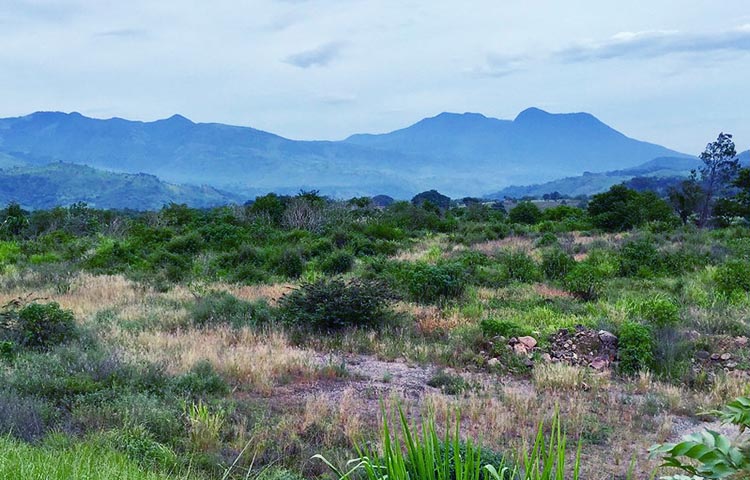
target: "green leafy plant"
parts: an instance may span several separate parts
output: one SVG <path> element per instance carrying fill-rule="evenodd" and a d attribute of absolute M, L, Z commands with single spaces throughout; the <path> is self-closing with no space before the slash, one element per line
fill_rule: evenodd
<path fill-rule="evenodd" d="M 469 440 L 461 442 L 459 429 L 461 416 L 457 413 L 453 428 L 447 424 L 443 439 L 438 435 L 434 419 L 428 416 L 424 419 L 420 436 L 414 425 L 409 422 L 400 406 L 398 410 L 399 431 L 393 432 L 389 424 L 389 417 L 384 411 L 381 432 L 381 452 L 369 448 L 357 447 L 358 457 L 349 461 L 343 470 L 338 468 L 320 454 L 312 456 L 328 465 L 340 480 L 350 479 L 362 473 L 367 480 L 479 480 L 486 477 L 495 480 L 562 480 L 566 478 L 576 480 L 580 479 L 580 462 L 581 448 L 579 443 L 572 465 L 568 465 L 567 439 L 558 414 L 554 415 L 549 435 L 545 434 L 544 424 L 540 423 L 533 445 L 517 453 L 515 462 L 509 461 L 506 457 L 494 458 L 489 462 L 483 460 L 485 449 Z"/>
<path fill-rule="evenodd" d="M 620 361 L 620 371 L 626 374 L 634 374 L 641 370 L 646 369 L 650 366 L 653 360 L 653 335 L 649 327 L 635 322 L 624 322 L 620 328 L 618 343 L 619 348 L 618 352 Z"/>
<path fill-rule="evenodd" d="M 750 473 L 750 441 L 744 433 L 750 425 L 750 397 L 740 397 L 726 405 L 721 411 L 709 412 L 718 416 L 724 424 L 733 424 L 739 428 L 740 436 L 733 440 L 722 434 L 708 429 L 685 437 L 678 443 L 671 443 L 659 444 L 653 446 L 649 449 L 651 458 L 661 457 L 663 461 L 662 467 L 670 467 L 679 469 L 697 478 L 712 479 L 737 478 L 747 478 Z M 677 480 L 685 477 L 678 475 L 664 478 Z"/>
<path fill-rule="evenodd" d="M 5 306 L 0 312 L 0 335 L 14 341 L 22 347 L 44 350 L 74 338 L 76 334 L 75 319 L 71 311 L 61 309 L 58 303 L 39 304 L 34 302 L 24 305 L 23 301 L 17 300 Z"/>
<path fill-rule="evenodd" d="M 212 412 L 201 399 L 197 403 L 193 403 L 189 406 L 185 405 L 185 414 L 188 421 L 191 446 L 195 451 L 206 452 L 215 449 L 219 442 L 221 431 L 224 425 L 225 419 L 225 412 L 220 409 Z"/>
<path fill-rule="evenodd" d="M 381 325 L 391 318 L 390 302 L 395 298 L 391 291 L 380 282 L 369 280 L 355 279 L 347 282 L 340 278 L 324 279 L 306 283 L 286 294 L 279 301 L 279 307 L 282 319 L 289 325 L 317 330 L 334 330 L 349 327 L 372 327 Z"/>

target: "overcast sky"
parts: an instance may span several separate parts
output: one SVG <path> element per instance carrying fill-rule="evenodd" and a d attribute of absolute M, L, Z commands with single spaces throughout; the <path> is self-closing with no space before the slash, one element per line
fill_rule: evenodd
<path fill-rule="evenodd" d="M 438 0 L 127 0 L 0 0 L 0 116 L 17 116 L 40 110 L 78 111 L 88 116 L 152 120 L 180 113 L 196 121 L 246 125 L 298 139 L 341 139 L 355 132 L 387 132 L 444 111 L 472 111 L 510 120 L 525 107 L 535 106 L 554 112 L 588 111 L 627 135 L 697 155 L 721 130 L 734 133 L 740 151 L 750 147 L 750 5 L 747 0 L 495 0 L 451 2 Z"/>

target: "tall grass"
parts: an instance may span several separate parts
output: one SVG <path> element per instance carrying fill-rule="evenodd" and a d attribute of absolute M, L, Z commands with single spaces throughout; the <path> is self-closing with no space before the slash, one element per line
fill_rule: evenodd
<path fill-rule="evenodd" d="M 123 454 L 94 443 L 89 442 L 65 446 L 53 445 L 33 446 L 0 436 L 0 478 L 7 480 L 66 480 L 75 479 L 98 480 L 175 480 L 188 478 L 183 476 L 179 477 L 146 470 Z"/>
<path fill-rule="evenodd" d="M 511 457 L 511 462 L 505 458 L 497 466 L 482 461 L 482 446 L 469 440 L 463 442 L 460 437 L 460 418 L 457 414 L 454 426 L 448 425 L 443 439 L 438 435 L 434 420 L 431 416 L 423 420 L 421 433 L 408 421 L 402 409 L 398 407 L 399 432 L 392 431 L 388 416 L 384 413 L 380 440 L 381 450 L 357 447 L 359 457 L 348 461 L 344 469 L 338 468 L 321 455 L 312 457 L 322 461 L 331 468 L 340 480 L 346 480 L 363 472 L 366 480 L 478 480 L 485 477 L 494 480 L 578 480 L 580 476 L 580 463 L 581 449 L 580 442 L 573 458 L 569 458 L 567 439 L 558 414 L 554 416 L 549 435 L 545 433 L 544 425 L 540 423 L 534 442 Z"/>

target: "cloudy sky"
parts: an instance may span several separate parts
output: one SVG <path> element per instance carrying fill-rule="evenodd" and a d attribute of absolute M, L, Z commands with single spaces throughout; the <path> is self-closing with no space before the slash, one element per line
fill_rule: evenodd
<path fill-rule="evenodd" d="M 484 0 L 456 2 L 437 0 L 117 0 L 0 0 L 0 116 L 17 116 L 40 110 L 78 111 L 89 116 L 152 120 L 180 113 L 196 121 L 212 121 L 251 126 L 298 139 L 339 139 L 356 132 L 381 132 L 397 129 L 442 111 L 473 111 L 500 118 L 513 118 L 520 110 L 533 105 L 554 112 L 588 111 L 628 135 L 696 154 L 722 130 L 734 133 L 739 149 L 750 148 L 750 7 L 747 0 Z"/>

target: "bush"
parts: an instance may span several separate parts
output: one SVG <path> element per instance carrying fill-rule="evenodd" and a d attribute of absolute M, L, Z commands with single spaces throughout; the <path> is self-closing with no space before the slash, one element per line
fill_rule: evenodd
<path fill-rule="evenodd" d="M 516 282 L 527 283 L 539 280 L 541 276 L 539 267 L 536 263 L 530 256 L 523 252 L 505 252 L 498 256 L 503 269 L 505 278 L 509 282 Z"/>
<path fill-rule="evenodd" d="M 634 322 L 624 322 L 620 328 L 618 342 L 618 353 L 620 362 L 619 366 L 622 373 L 627 374 L 634 374 L 641 370 L 649 368 L 652 364 L 654 343 L 651 329 L 644 325 Z"/>
<path fill-rule="evenodd" d="M 545 251 L 542 255 L 542 270 L 546 278 L 550 280 L 559 280 L 566 277 L 569 272 L 575 267 L 576 263 L 572 256 L 558 248 Z"/>
<path fill-rule="evenodd" d="M 452 298 L 457 298 L 463 295 L 466 286 L 465 273 L 463 266 L 457 263 L 445 263 L 434 265 L 421 262 L 411 264 L 401 264 L 402 269 L 397 275 L 398 279 L 404 284 L 410 298 L 415 301 L 423 303 L 433 303 Z"/>
<path fill-rule="evenodd" d="M 538 223 L 542 218 L 542 213 L 536 204 L 528 201 L 518 203 L 509 213 L 509 218 L 512 223 L 525 224 L 532 225 Z"/>
<path fill-rule="evenodd" d="M 257 326 L 270 322 L 272 316 L 268 306 L 263 302 L 251 303 L 237 298 L 227 292 L 221 291 L 214 291 L 200 298 L 194 303 L 191 309 L 191 316 L 194 324 L 201 327 L 212 326 L 223 324 L 228 324 L 235 328 L 240 328 L 246 326 Z"/>
<path fill-rule="evenodd" d="M 322 279 L 312 283 L 306 283 L 291 292 L 284 295 L 279 301 L 279 308 L 282 319 L 289 325 L 323 331 L 340 329 L 350 327 L 375 327 L 383 325 L 392 315 L 389 307 L 390 301 L 394 298 L 391 292 L 378 281 L 356 279 L 348 282 L 338 278 L 332 279 Z"/>
<path fill-rule="evenodd" d="M 74 317 L 71 311 L 61 309 L 55 302 L 46 304 L 32 303 L 18 309 L 11 308 L 0 314 L 0 333 L 4 333 L 8 337 L 22 347 L 45 350 L 53 346 L 68 341 L 76 336 L 76 327 Z"/>
<path fill-rule="evenodd" d="M 725 295 L 730 296 L 736 292 L 750 292 L 750 262 L 746 260 L 730 260 L 719 267 L 716 271 L 714 278 L 718 291 Z"/>
<path fill-rule="evenodd" d="M 650 324 L 656 327 L 663 327 L 676 325 L 680 321 L 678 305 L 672 300 L 664 296 L 656 296 L 634 303 L 629 309 L 631 314 L 646 321 Z"/>
<path fill-rule="evenodd" d="M 333 275 L 346 273 L 352 269 L 354 262 L 354 257 L 350 253 L 343 251 L 337 251 L 324 258 L 321 264 L 321 269 L 325 274 Z"/>
<path fill-rule="evenodd" d="M 642 239 L 625 244 L 619 252 L 620 258 L 620 273 L 625 276 L 636 275 L 642 277 L 650 277 L 662 270 L 662 263 L 661 256 L 659 252 L 650 241 Z"/>
<path fill-rule="evenodd" d="M 174 384 L 176 389 L 194 396 L 205 395 L 223 395 L 229 392 L 229 387 L 227 383 L 215 370 L 210 362 L 206 360 L 202 360 L 193 365 L 190 371 L 176 378 Z"/>
<path fill-rule="evenodd" d="M 565 288 L 570 292 L 580 298 L 586 300 L 591 300 L 595 299 L 599 296 L 604 285 L 604 275 L 599 268 L 591 264 L 582 262 L 575 265 L 565 277 L 564 282 Z"/>
<path fill-rule="evenodd" d="M 427 381 L 427 385 L 431 387 L 440 389 L 444 393 L 450 395 L 457 395 L 464 392 L 470 388 L 470 384 L 460 376 L 448 373 L 444 371 L 440 371 Z"/>
<path fill-rule="evenodd" d="M 271 259 L 271 269 L 277 274 L 293 279 L 299 278 L 305 270 L 305 262 L 299 250 L 295 249 L 286 249 L 281 252 Z"/>
<path fill-rule="evenodd" d="M 549 232 L 547 232 L 537 239 L 535 243 L 536 247 L 545 247 L 549 246 L 558 245 L 558 240 L 556 234 Z"/>
<path fill-rule="evenodd" d="M 490 319 L 483 319 L 480 324 L 484 337 L 496 337 L 501 336 L 507 338 L 525 336 L 530 334 L 531 330 L 512 321 L 506 320 Z"/>

